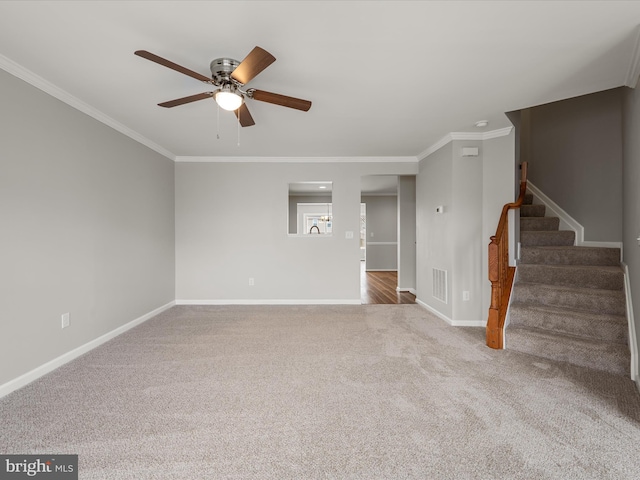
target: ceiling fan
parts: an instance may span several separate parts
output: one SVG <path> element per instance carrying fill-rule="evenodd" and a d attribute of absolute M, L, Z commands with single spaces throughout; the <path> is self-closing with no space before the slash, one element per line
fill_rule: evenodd
<path fill-rule="evenodd" d="M 304 111 L 308 111 L 312 105 L 311 101 L 296 98 L 252 88 L 244 90 L 244 86 L 275 61 L 275 57 L 265 50 L 257 46 L 240 62 L 230 58 L 219 58 L 210 62 L 211 78 L 167 60 L 145 50 L 138 50 L 134 54 L 219 88 L 213 90 L 157 104 L 162 107 L 169 108 L 213 97 L 221 108 L 234 112 L 241 126 L 245 127 L 254 125 L 255 123 L 245 103 L 246 98 L 252 99 Z"/>

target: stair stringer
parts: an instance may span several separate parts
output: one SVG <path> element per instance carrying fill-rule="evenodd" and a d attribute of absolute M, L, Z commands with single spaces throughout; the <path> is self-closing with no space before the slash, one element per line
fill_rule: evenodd
<path fill-rule="evenodd" d="M 624 288 L 626 300 L 626 314 L 629 331 L 629 344 L 631 360 L 630 361 L 630 369 L 631 379 L 635 382 L 638 389 L 640 392 L 640 376 L 638 370 L 638 345 L 635 327 L 635 323 L 632 302 L 628 271 L 628 267 L 626 263 L 620 262 L 624 272 Z"/>
<path fill-rule="evenodd" d="M 541 204 L 545 205 L 547 213 L 545 216 L 557 216 L 560 220 L 560 230 L 570 230 L 574 231 L 576 240 L 575 245 L 579 246 L 604 247 L 609 248 L 619 248 L 621 253 L 621 262 L 622 260 L 622 242 L 588 241 L 584 241 L 584 227 L 576 220 L 546 195 L 534 185 L 528 181 L 527 187 L 530 192 L 537 201 Z"/>
<path fill-rule="evenodd" d="M 510 293 L 505 316 L 504 328 L 502 329 L 502 333 L 503 349 L 507 349 L 507 338 L 506 334 L 507 328 L 510 323 L 510 319 L 511 303 L 512 305 L 514 295 L 513 294 L 515 285 L 518 280 L 518 262 L 517 260 L 514 274 L 513 279 L 511 286 L 511 293 Z M 517 245 L 520 245 L 519 241 Z"/>

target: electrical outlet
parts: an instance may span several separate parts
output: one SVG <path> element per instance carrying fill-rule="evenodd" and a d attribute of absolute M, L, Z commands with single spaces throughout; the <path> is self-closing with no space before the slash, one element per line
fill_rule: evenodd
<path fill-rule="evenodd" d="M 462 294 L 463 300 L 464 301 L 469 301 L 470 299 L 470 292 L 468 291 L 463 291 L 463 296 Z"/>
<path fill-rule="evenodd" d="M 249 286 L 254 286 L 255 284 L 254 278 L 252 277 L 250 277 L 248 281 Z"/>
<path fill-rule="evenodd" d="M 70 322 L 69 317 L 69 313 L 66 313 L 61 316 L 61 328 L 63 328 L 63 329 L 69 326 Z"/>

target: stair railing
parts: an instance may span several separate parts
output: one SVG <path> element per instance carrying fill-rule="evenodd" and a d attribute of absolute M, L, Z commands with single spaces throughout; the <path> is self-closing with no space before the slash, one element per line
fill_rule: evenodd
<path fill-rule="evenodd" d="M 495 349 L 504 349 L 504 325 L 516 267 L 509 266 L 509 255 L 508 214 L 509 210 L 518 208 L 523 204 L 527 183 L 527 162 L 522 162 L 521 167 L 521 177 L 519 197 L 515 202 L 504 205 L 497 228 L 495 236 L 490 237 L 491 242 L 488 247 L 488 276 L 491 283 L 491 301 L 486 328 L 486 345 Z"/>

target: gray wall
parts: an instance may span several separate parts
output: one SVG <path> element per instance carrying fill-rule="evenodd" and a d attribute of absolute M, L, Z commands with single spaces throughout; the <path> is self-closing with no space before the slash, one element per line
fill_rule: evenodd
<path fill-rule="evenodd" d="M 398 176 L 398 287 L 404 291 L 409 290 L 415 292 L 416 282 L 416 176 Z"/>
<path fill-rule="evenodd" d="M 513 185 L 514 171 L 518 177 L 516 181 L 519 186 L 520 176 L 520 170 L 516 167 L 517 163 L 516 136 L 515 132 L 510 135 L 483 141 L 483 167 L 482 176 L 483 180 L 482 207 L 483 224 L 482 229 L 482 310 L 487 318 L 490 301 L 491 285 L 488 279 L 488 247 L 491 236 L 495 235 L 501 212 L 504 205 L 515 200 L 520 191 L 514 192 Z M 515 240 L 518 236 L 515 223 L 520 218 L 512 214 L 509 218 L 510 252 L 511 257 L 515 259 L 516 251 L 516 244 Z"/>
<path fill-rule="evenodd" d="M 455 323 L 480 325 L 486 323 L 490 294 L 490 284 L 487 271 L 487 248 L 490 236 L 494 234 L 503 204 L 513 201 L 513 178 L 515 167 L 514 134 L 512 130 L 508 136 L 476 141 L 452 141 L 421 161 L 416 184 L 417 250 L 417 299 Z M 448 290 L 448 303 L 444 303 L 433 296 L 432 268 L 447 270 Z M 478 157 L 462 157 L 462 147 L 478 147 L 479 153 Z M 444 206 L 444 214 L 436 213 L 436 206 Z M 463 292 L 469 292 L 469 300 L 463 300 Z"/>
<path fill-rule="evenodd" d="M 585 230 L 585 240 L 596 241 L 622 241 L 622 235 L 622 131 L 622 89 L 618 88 L 536 107 L 530 109 L 531 154 L 529 176 L 530 181 L 583 226 Z"/>
<path fill-rule="evenodd" d="M 398 226 L 397 195 L 383 195 L 377 196 L 363 195 L 360 200 L 366 204 L 366 233 L 367 237 L 366 252 L 366 270 L 397 270 L 397 253 L 398 249 L 397 240 Z"/>
<path fill-rule="evenodd" d="M 176 298 L 178 302 L 229 303 L 268 302 L 323 302 L 360 303 L 360 249 L 359 244 L 361 175 L 411 175 L 417 173 L 417 163 L 383 162 L 350 162 L 345 158 L 343 162 L 323 162 L 191 163 L 176 163 Z M 296 237 L 287 234 L 288 204 L 288 183 L 318 180 L 333 181 L 333 235 Z M 347 230 L 354 233 L 352 239 L 345 238 Z M 249 286 L 248 278 L 253 278 L 256 284 Z"/>
<path fill-rule="evenodd" d="M 624 150 L 623 203 L 623 260 L 628 267 L 632 303 L 634 310 L 636 337 L 640 331 L 640 247 L 637 239 L 640 235 L 640 135 L 640 92 L 637 86 L 635 90 L 625 88 L 624 103 L 624 119 L 623 140 Z M 640 378 L 635 380 L 640 387 Z M 640 343 L 637 348 L 640 350 Z"/>
<path fill-rule="evenodd" d="M 416 277 L 417 285 L 417 299 L 447 317 L 452 318 L 452 302 L 444 303 L 432 296 L 432 268 L 442 269 L 448 272 L 448 289 L 451 293 L 451 285 L 453 262 L 453 250 L 451 246 L 453 239 L 453 220 L 451 211 L 453 196 L 453 179 L 452 170 L 453 142 L 451 142 L 419 162 L 419 172 L 416 182 L 416 197 L 417 257 L 418 269 Z M 444 206 L 444 214 L 437 214 L 435 208 L 440 205 Z"/>
<path fill-rule="evenodd" d="M 173 162 L 5 72 L 0 70 L 0 223 L 2 230 L 0 237 L 0 301 L 2 305 L 0 345 L 0 381 L 1 385 L 174 300 L 174 166 Z M 70 312 L 70 327 L 61 330 L 61 315 Z"/>
<path fill-rule="evenodd" d="M 481 141 L 472 142 L 468 141 L 453 141 L 453 185 L 453 195 L 451 213 L 453 217 L 452 245 L 454 257 L 452 286 L 453 317 L 457 320 L 486 320 L 486 314 L 481 311 L 482 299 L 482 285 L 488 281 L 482 277 L 483 266 L 482 261 L 486 241 L 482 237 L 483 214 L 482 209 L 483 187 L 483 146 Z M 479 157 L 462 157 L 461 152 L 463 147 L 479 147 Z M 469 292 L 469 301 L 463 301 L 463 295 L 464 291 Z"/>

